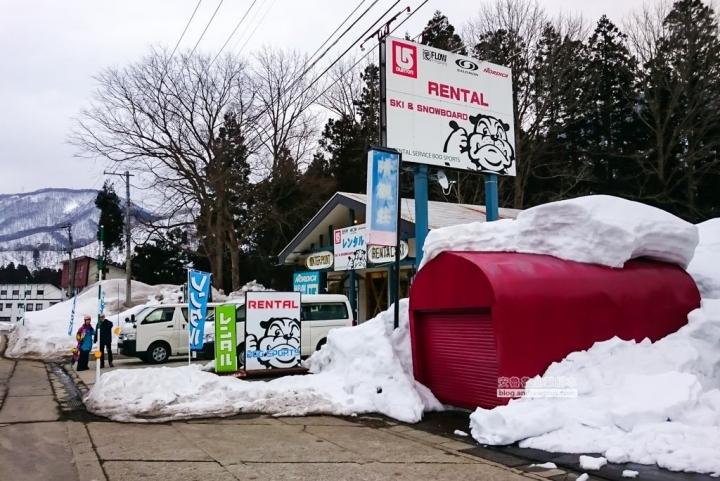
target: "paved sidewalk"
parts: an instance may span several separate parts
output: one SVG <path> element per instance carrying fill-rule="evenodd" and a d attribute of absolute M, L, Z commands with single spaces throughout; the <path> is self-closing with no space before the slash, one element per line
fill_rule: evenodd
<path fill-rule="evenodd" d="M 262 415 L 241 415 L 230 418 L 198 420 L 159 424 L 121 424 L 91 415 L 76 401 L 80 396 L 66 373 L 57 364 L 0 359 L 0 480 L 26 481 L 133 481 L 142 479 L 198 481 L 231 480 L 304 481 L 308 479 L 440 481 L 460 480 L 520 481 L 530 479 L 575 480 L 577 475 L 558 470 L 544 470 L 525 466 L 509 467 L 466 453 L 467 444 L 377 416 L 342 418 L 323 416 L 280 418 Z M 87 390 L 71 370 L 70 375 Z"/>

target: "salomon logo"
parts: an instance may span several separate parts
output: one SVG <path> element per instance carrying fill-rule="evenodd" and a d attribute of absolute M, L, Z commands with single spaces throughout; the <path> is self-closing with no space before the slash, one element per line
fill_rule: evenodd
<path fill-rule="evenodd" d="M 475 71 L 479 69 L 478 65 L 471 61 L 466 59 L 459 59 L 455 61 L 456 65 L 465 70 L 471 71 Z"/>

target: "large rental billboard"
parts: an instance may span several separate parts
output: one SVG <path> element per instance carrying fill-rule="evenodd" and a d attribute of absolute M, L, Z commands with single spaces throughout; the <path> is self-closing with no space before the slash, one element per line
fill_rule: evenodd
<path fill-rule="evenodd" d="M 386 85 L 387 146 L 401 151 L 405 161 L 467 171 L 486 172 L 512 176 L 516 175 L 511 69 L 393 37 L 386 37 L 387 56 Z"/>

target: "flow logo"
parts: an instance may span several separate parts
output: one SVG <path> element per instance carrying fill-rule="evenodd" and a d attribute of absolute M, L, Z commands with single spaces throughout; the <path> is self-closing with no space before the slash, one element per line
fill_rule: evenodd
<path fill-rule="evenodd" d="M 418 56 L 417 47 L 409 44 L 393 41 L 392 56 L 392 70 L 394 74 L 400 75 L 413 78 L 417 78 L 417 64 Z"/>

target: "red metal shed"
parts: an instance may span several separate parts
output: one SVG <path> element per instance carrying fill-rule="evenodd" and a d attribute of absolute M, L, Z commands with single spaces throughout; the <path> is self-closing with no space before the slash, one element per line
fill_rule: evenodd
<path fill-rule="evenodd" d="M 559 361 L 572 352 L 589 349 L 594 343 L 617 336 L 623 339 L 640 341 L 646 338 L 655 341 L 677 330 L 687 323 L 687 313 L 700 306 L 700 295 L 693 279 L 679 266 L 645 260 L 632 260 L 622 269 L 566 261 L 550 256 L 514 253 L 445 252 L 426 264 L 415 277 L 410 294 L 410 323 L 414 372 L 416 379 L 431 389 L 441 402 L 471 409 L 477 407 L 490 408 L 507 403 L 509 399 L 497 397 L 498 377 L 533 377 L 543 373 L 552 362 Z"/>

